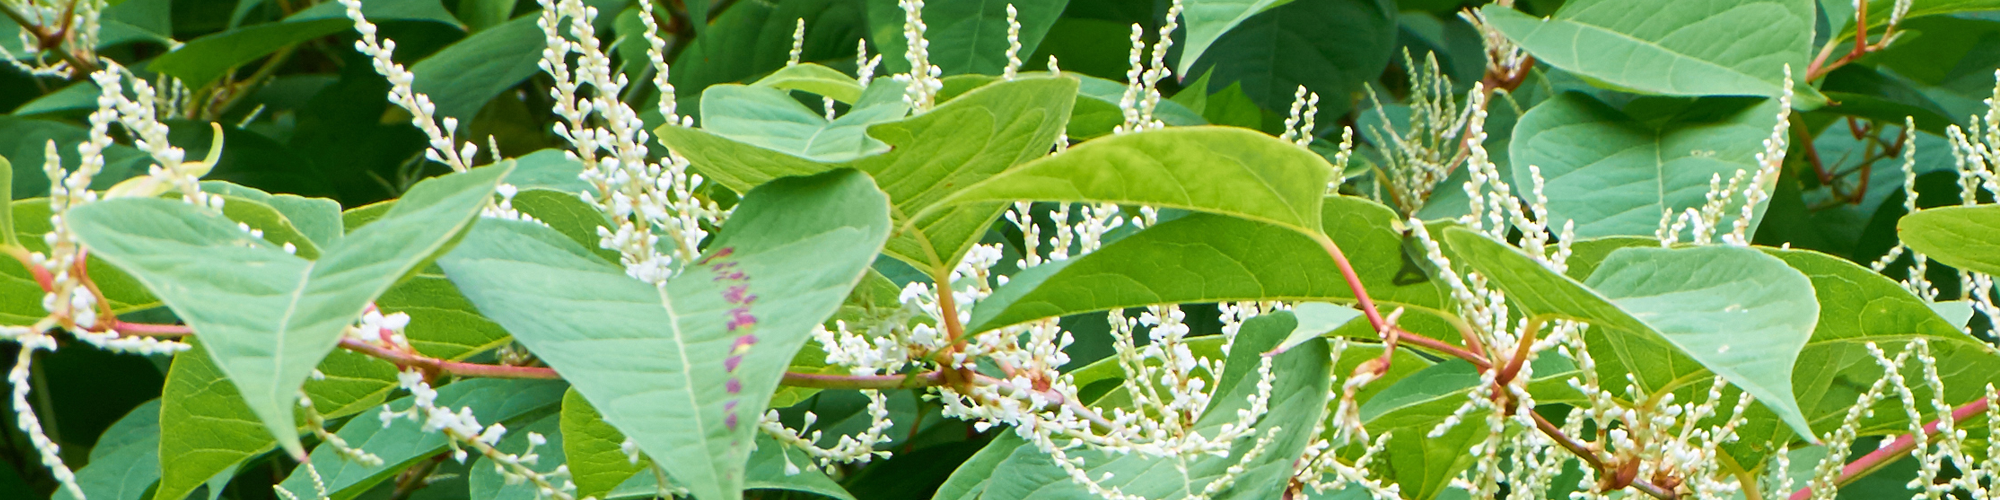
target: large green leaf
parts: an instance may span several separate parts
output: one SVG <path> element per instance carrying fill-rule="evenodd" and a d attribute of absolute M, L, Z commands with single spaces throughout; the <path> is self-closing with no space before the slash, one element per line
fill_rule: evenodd
<path fill-rule="evenodd" d="M 318 247 L 330 246 L 345 235 L 341 220 L 341 207 L 336 201 L 324 198 L 311 198 L 288 194 L 272 194 L 253 188 L 223 181 L 205 181 L 201 183 L 203 191 L 246 199 L 267 205 L 282 214 L 288 224 Z"/>
<path fill-rule="evenodd" d="M 45 317 L 47 312 L 41 303 L 45 293 L 28 268 L 16 259 L 0 258 L 0 324 L 29 325 Z M 160 301 L 129 275 L 104 262 L 102 258 L 94 254 L 88 256 L 86 265 L 90 276 L 115 313 L 126 314 L 160 306 Z M 46 197 L 12 201 L 9 206 L 13 214 L 14 238 L 26 251 L 47 253 L 48 249 L 44 236 L 51 230 L 51 211 Z"/>
<path fill-rule="evenodd" d="M 1966 270 L 1989 274 L 2000 274 L 2000 206 L 1987 205 L 1935 208 L 1904 216 L 1897 224 L 1898 234 L 1907 245 L 1931 258 L 1951 266 Z"/>
<path fill-rule="evenodd" d="M 440 262 L 454 282 L 487 315 L 508 328 L 519 341 L 573 383 L 586 400 L 701 499 L 738 498 L 744 485 L 743 468 L 759 418 L 793 354 L 808 340 L 811 328 L 833 313 L 869 265 L 889 232 L 888 199 L 860 172 L 843 170 L 813 177 L 775 181 L 748 193 L 703 257 L 660 288 L 629 278 L 624 270 L 591 256 L 569 239 L 540 226 L 491 220 L 473 229 L 462 246 Z"/>
<path fill-rule="evenodd" d="M 1481 384 L 1481 375 L 1473 365 L 1462 360 L 1452 359 L 1398 378 L 1371 398 L 1364 399 L 1358 413 L 1369 431 L 1377 435 L 1392 433 L 1387 447 L 1371 468 L 1394 480 L 1410 498 L 1433 498 L 1443 491 L 1449 481 L 1475 461 L 1468 448 L 1484 436 L 1484 426 L 1476 421 L 1464 422 L 1435 439 L 1427 435 L 1468 401 L 1468 394 Z M 1532 375 L 1528 388 L 1538 404 L 1580 402 L 1582 396 L 1568 384 L 1578 373 L 1573 363 L 1552 353 L 1544 353 L 1530 364 Z"/>
<path fill-rule="evenodd" d="M 1274 7 L 1285 4 L 1292 0 L 1188 0 L 1183 3 L 1183 21 L 1187 35 L 1186 44 L 1182 50 L 1178 72 L 1187 75 L 1188 70 L 1206 49 L 1224 34 L 1254 15 Z"/>
<path fill-rule="evenodd" d="M 540 71 L 537 65 L 548 43 L 537 23 L 539 15 L 518 18 L 479 32 L 442 49 L 412 66 L 409 70 L 417 75 L 413 90 L 429 96 L 436 107 L 436 116 L 457 118 L 461 123 L 469 125 L 487 102 Z"/>
<path fill-rule="evenodd" d="M 21 167 L 13 169 L 11 181 L 11 199 L 17 199 L 49 195 L 50 184 L 48 176 L 43 170 L 48 141 L 53 141 L 58 145 L 83 143 L 88 140 L 88 129 L 58 121 L 30 119 L 0 115 L 0 157 L 4 157 Z M 119 182 L 136 175 L 143 175 L 152 161 L 149 155 L 132 147 L 115 143 L 105 150 L 105 163 L 92 181 L 91 187 L 98 190 L 107 189 Z M 74 168 L 82 163 L 74 147 L 58 147 L 56 150 L 66 168 Z"/>
<path fill-rule="evenodd" d="M 162 433 L 156 452 L 163 457 L 161 481 L 153 498 L 157 500 L 179 500 L 219 475 L 226 476 L 249 459 L 278 447 L 278 441 L 244 402 L 237 389 L 197 341 L 193 350 L 177 355 L 167 375 L 159 418 Z M 395 367 L 387 362 L 356 353 L 336 351 L 316 367 L 326 377 L 305 382 L 304 391 L 313 399 L 315 408 L 330 419 L 351 415 L 380 404 L 396 385 Z M 304 425 L 303 415 L 291 422 Z M 301 431 L 290 430 L 294 437 Z"/>
<path fill-rule="evenodd" d="M 1075 81 L 1067 78 L 1026 78 L 982 86 L 915 117 L 871 126 L 867 135 L 888 145 L 891 151 L 844 164 L 815 162 L 781 152 L 723 138 L 702 130 L 670 126 L 657 129 L 660 141 L 690 159 L 702 174 L 739 193 L 778 177 L 813 174 L 849 165 L 882 180 L 882 188 L 891 198 L 899 230 L 884 252 L 931 274 L 942 275 L 957 264 L 958 257 L 984 234 L 1002 208 L 1002 203 L 979 203 L 928 210 L 958 190 L 1013 166 L 1047 154 L 1061 130 L 1075 101 Z"/>
<path fill-rule="evenodd" d="M 834 99 L 839 102 L 851 104 L 858 102 L 865 90 L 857 80 L 831 68 L 813 63 L 791 64 L 758 80 L 753 86 L 774 88 L 781 90 L 800 90 Z"/>
<path fill-rule="evenodd" d="M 930 62 L 940 68 L 944 75 L 974 74 L 1001 75 L 1007 63 L 1004 52 L 1009 48 L 1007 10 L 1010 5 L 1016 8 L 1020 26 L 1018 59 L 1030 59 L 1050 29 L 1063 14 L 1070 0 L 1014 0 L 1010 2 L 979 1 L 975 2 L 934 2 L 924 5 L 922 17 L 927 29 L 925 34 Z M 906 15 L 895 0 L 866 0 L 869 34 L 876 51 L 884 54 L 883 68 L 888 72 L 907 72 L 910 66 L 904 55 L 908 47 L 904 34 Z"/>
<path fill-rule="evenodd" d="M 504 453 L 527 455 L 531 452 L 539 458 L 532 463 L 522 464 L 539 473 L 548 474 L 567 464 L 564 449 L 566 438 L 559 425 L 561 414 L 550 413 L 534 419 L 517 428 L 510 427 L 508 433 L 494 447 Z M 492 459 L 481 456 L 473 464 L 468 479 L 470 497 L 486 500 L 539 500 L 545 497 L 536 494 L 539 486 L 532 482 L 517 479 L 511 480 L 502 475 Z M 529 439 L 530 433 L 538 434 L 546 440 L 544 445 L 532 448 Z"/>
<path fill-rule="evenodd" d="M 1221 491 L 1215 498 L 1273 498 L 1282 496 L 1298 456 L 1313 437 L 1313 424 L 1327 412 L 1324 396 L 1331 387 L 1330 350 L 1326 342 L 1310 342 L 1274 357 L 1269 412 L 1256 422 L 1252 436 L 1235 443 L 1228 457 L 1205 455 L 1174 459 L 1073 449 L 1068 453 L 1083 458 L 1090 477 L 1111 476 L 1100 483 L 1140 497 L 1158 499 L 1185 498 L 1196 494 L 1234 465 L 1243 467 L 1233 485 Z M 1263 353 L 1275 347 L 1297 326 L 1289 312 L 1276 312 L 1246 321 L 1217 380 L 1210 405 L 1194 426 L 1194 431 L 1212 437 L 1223 425 L 1238 421 L 1237 411 L 1247 407 L 1246 398 L 1257 391 L 1257 370 Z M 993 470 L 981 498 L 1000 500 L 1008 499 L 1085 497 L 1088 493 L 1034 446 L 1021 446 Z M 1275 429 L 1279 429 L 1259 457 L 1244 462 L 1244 454 L 1253 443 Z"/>
<path fill-rule="evenodd" d="M 477 308 L 441 273 L 426 271 L 413 276 L 385 292 L 374 301 L 384 314 L 403 313 L 411 319 L 404 332 L 412 348 L 425 355 L 446 360 L 461 360 L 505 345 L 512 341 L 505 329 L 479 313 Z"/>
<path fill-rule="evenodd" d="M 158 199 L 113 199 L 78 207 L 70 213 L 69 225 L 94 254 L 129 272 L 157 293 L 202 339 L 221 371 L 238 387 L 252 410 L 289 453 L 303 457 L 303 450 L 292 428 L 292 412 L 299 388 L 316 366 L 336 345 L 343 329 L 360 318 L 363 307 L 448 245 L 487 202 L 511 163 L 427 180 L 411 189 L 383 218 L 350 234 L 314 262 L 300 258 L 250 236 L 229 221 L 178 201 Z"/>
<path fill-rule="evenodd" d="M 1249 17 L 1214 41 L 1180 76 L 1189 77 L 1214 72 L 1209 91 L 1216 92 L 1234 86 L 1263 109 L 1282 113 L 1293 103 L 1295 90 L 1301 85 L 1321 96 L 1319 122 L 1329 124 L 1352 109 L 1355 95 L 1361 92 L 1364 84 L 1378 81 L 1397 49 L 1397 10 L 1394 2 L 1386 0 L 1316 0 L 1285 3 Z"/>
<path fill-rule="evenodd" d="M 161 474 L 159 449 L 160 435 L 160 401 L 156 399 L 136 407 L 106 430 L 91 449 L 88 465 L 76 471 L 76 481 L 87 497 L 103 500 L 137 500 L 143 498 L 145 491 L 158 480 Z"/>
<path fill-rule="evenodd" d="M 421 422 L 406 418 L 394 418 L 386 422 L 378 416 L 383 412 L 408 410 L 414 402 L 407 395 L 352 420 L 336 434 L 353 447 L 367 451 L 382 459 L 382 465 L 373 467 L 347 459 L 329 445 L 315 448 L 309 459 L 333 500 L 351 500 L 381 481 L 389 479 L 416 462 L 430 459 L 447 449 L 449 439 L 441 432 L 429 429 Z M 469 409 L 481 425 L 501 424 L 507 427 L 522 427 L 523 421 L 551 414 L 566 387 L 559 381 L 504 379 L 472 379 L 438 387 L 434 403 L 438 408 Z M 316 494 L 313 479 L 307 469 L 301 465 L 278 486 L 301 498 L 313 498 Z"/>
<path fill-rule="evenodd" d="M 806 25 L 802 61 L 817 62 L 852 61 L 857 40 L 867 37 L 863 0 L 794 0 L 781 2 L 742 2 L 729 4 L 707 23 L 693 23 L 702 34 L 672 61 L 671 82 L 679 91 L 678 97 L 680 113 L 700 116 L 700 91 L 716 84 L 744 81 L 785 67 L 788 63 L 793 34 L 799 20 L 803 19 Z M 690 16 L 709 9 L 701 2 L 686 3 Z M 898 59 L 896 54 L 887 54 L 884 59 Z"/>
<path fill-rule="evenodd" d="M 191 88 L 200 88 L 227 74 L 234 68 L 249 63 L 284 47 L 353 28 L 353 22 L 346 17 L 345 8 L 337 2 L 323 3 L 300 11 L 278 22 L 242 27 L 196 38 L 177 48 L 152 60 L 147 69 L 179 78 Z M 432 21 L 456 26 L 458 21 L 436 0 L 370 0 L 363 3 L 363 13 L 374 23 L 396 20 Z"/>
<path fill-rule="evenodd" d="M 1812 435 L 1792 393 L 1793 365 L 1816 325 L 1819 309 L 1810 280 L 1778 259 L 1748 248 L 1719 246 L 1674 249 L 1633 247 L 1614 250 L 1583 284 L 1563 276 L 1505 244 L 1473 231 L 1453 227 L 1444 237 L 1466 265 L 1481 272 L 1527 312 L 1589 322 L 1596 327 L 1617 330 L 1621 335 L 1608 336 L 1626 368 L 1640 377 L 1641 387 L 1653 392 L 1696 367 L 1674 365 L 1667 355 L 1636 359 L 1626 347 L 1672 347 L 1663 353 L 1680 352 L 1754 396 L 1800 435 Z"/>
<path fill-rule="evenodd" d="M 1579 0 L 1564 3 L 1550 18 L 1537 19 L 1508 7 L 1493 5 L 1481 9 L 1489 23 L 1532 54 L 1538 61 L 1617 88 L 1644 93 L 1691 96 L 1710 95 L 1744 95 L 1777 96 L 1783 91 L 1785 66 L 1789 65 L 1795 79 L 1803 83 L 1813 42 L 1814 0 L 1762 0 L 1699 2 L 1679 2 L 1671 0 Z"/>
<path fill-rule="evenodd" d="M 1326 251 L 1303 234 L 1280 226 L 1213 214 L 1194 214 L 1154 226 L 1081 257 L 1050 263 L 1023 271 L 975 306 L 969 331 L 984 331 L 1040 318 L 1162 303 L 1258 301 L 1327 301 L 1352 304 L 1355 298 Z M 1389 307 L 1404 306 L 1417 310 L 1441 311 L 1450 293 L 1430 280 L 1402 281 L 1404 243 L 1393 210 L 1365 199 L 1337 196 L 1324 199 L 1322 230 L 1345 251 L 1375 302 Z M 1428 315 L 1406 315 L 1406 323 Z"/>
<path fill-rule="evenodd" d="M 626 437 L 604 419 L 573 387 L 564 397 L 560 420 L 561 431 L 565 436 L 562 447 L 573 480 L 577 486 L 576 497 L 602 497 L 633 476 L 651 467 L 651 459 L 642 455 L 634 463 L 623 449 Z"/>
<path fill-rule="evenodd" d="M 704 116 L 701 130 L 737 141 L 819 162 L 838 163 L 887 151 L 887 145 L 866 135 L 867 127 L 874 124 L 904 118 L 909 108 L 903 101 L 903 84 L 885 78 L 872 83 L 847 114 L 828 121 L 822 112 L 807 107 L 785 90 L 767 86 L 719 85 L 707 89 L 702 96 L 703 108 L 709 111 Z"/>
<path fill-rule="evenodd" d="M 1529 110 L 1516 125 L 1509 152 L 1512 166 L 1536 165 L 1545 179 L 1552 228 L 1574 220 L 1577 237 L 1654 236 L 1664 208 L 1678 213 L 1704 205 L 1712 176 L 1719 175 L 1726 182 L 1739 170 L 1753 173 L 1759 168 L 1754 157 L 1762 151 L 1761 141 L 1771 135 L 1779 108 L 1774 100 L 1708 99 L 1694 101 L 1661 99 L 1635 101 L 1622 112 L 1580 93 L 1565 93 Z M 1513 184 L 1519 191 L 1533 185 L 1529 168 L 1514 168 Z"/>
<path fill-rule="evenodd" d="M 1833 432 L 1862 393 L 1884 374 L 1864 345 L 1872 341 L 1892 357 L 1914 339 L 1927 340 L 1932 361 L 1945 386 L 1944 399 L 1953 406 L 1983 397 L 1986 384 L 2000 384 L 2000 354 L 1934 312 L 1925 302 L 1894 281 L 1854 262 L 1812 251 L 1764 249 L 1811 279 L 1820 306 L 1818 321 L 1792 375 L 1795 396 L 1814 431 L 1822 435 Z M 1767 410 L 1756 408 L 1739 432 L 1743 439 L 1725 448 L 1738 463 L 1761 463 L 1766 455 L 1793 442 L 1792 433 L 1771 419 Z M 1890 435 L 1908 432 L 1907 414 L 1895 398 L 1884 398 L 1856 429 L 1863 435 Z M 1901 369 L 1918 401 L 1928 401 L 1934 396 L 1923 381 L 1923 366 L 1913 361 Z"/>
<path fill-rule="evenodd" d="M 1332 171 L 1325 159 L 1293 144 L 1255 131 L 1229 127 L 1175 127 L 1106 137 L 1080 144 L 1065 152 L 1022 165 L 966 188 L 951 199 L 950 203 L 1003 202 L 1019 200 L 1114 203 L 1179 208 L 1229 215 L 1278 225 L 1308 234 L 1319 234 L 1322 203 Z"/>

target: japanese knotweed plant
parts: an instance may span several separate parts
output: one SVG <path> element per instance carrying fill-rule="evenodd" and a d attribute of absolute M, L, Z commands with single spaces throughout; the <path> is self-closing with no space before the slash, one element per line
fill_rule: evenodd
<path fill-rule="evenodd" d="M 796 20 L 787 64 L 751 83 L 709 85 L 699 96 L 701 119 L 681 115 L 654 2 L 638 2 L 638 39 L 607 42 L 590 1 L 539 0 L 533 18 L 561 158 L 504 158 L 497 143 L 463 139 L 358 0 L 339 0 L 361 55 L 425 141 L 424 160 L 450 168 L 383 203 L 357 207 L 202 179 L 225 153 L 221 130 L 202 161 L 168 142 L 169 120 L 205 114 L 171 77 L 154 82 L 88 50 L 88 36 L 28 30 L 24 48 L 62 61 L 10 59 L 40 73 L 84 72 L 99 91 L 84 142 L 46 145 L 47 198 L 0 206 L 4 248 L 32 277 L 44 315 L 0 331 L 21 347 L 9 375 L 16 423 L 68 496 L 95 498 L 114 479 L 74 472 L 29 402 L 36 352 L 83 347 L 174 358 L 157 412 L 157 500 L 217 490 L 257 455 L 294 465 L 272 494 L 285 499 L 349 499 L 383 488 L 398 496 L 439 484 L 447 463 L 467 464 L 471 495 L 515 498 L 737 498 L 771 488 L 851 499 L 838 481 L 940 425 L 991 437 L 936 489 L 936 498 L 1637 498 L 1824 498 L 1906 454 L 1917 464 L 1914 496 L 1988 498 L 2000 476 L 2000 415 L 1992 274 L 2000 274 L 2000 208 L 1978 203 L 2000 193 L 2000 109 L 1947 129 L 1964 206 L 1918 210 L 1916 147 L 1903 148 L 1903 241 L 1872 267 L 1815 252 L 1752 244 L 1787 163 L 1800 94 L 1788 63 L 1760 67 L 1720 93 L 1768 95 L 1731 111 L 1762 140 L 1668 193 L 1668 166 L 1652 163 L 1654 194 L 1613 215 L 1593 212 L 1567 186 L 1612 176 L 1545 153 L 1604 104 L 1579 93 L 1545 98 L 1519 119 L 1508 166 L 1487 149 L 1489 103 L 1519 93 L 1550 34 L 1602 22 L 1579 0 L 1543 20 L 1497 5 L 1462 14 L 1484 41 L 1485 75 L 1461 93 L 1433 60 L 1404 59 L 1415 91 L 1408 122 L 1366 132 L 1377 150 L 1367 176 L 1345 177 L 1358 145 L 1347 126 L 1329 155 L 1316 122 L 1322 96 L 1300 85 L 1278 136 L 1236 127 L 1175 124 L 1164 91 L 1176 38 L 1214 44 L 1216 2 L 1172 0 L 1158 29 L 1132 25 L 1127 80 L 1115 98 L 1083 96 L 1087 80 L 1060 70 L 1023 71 L 1021 11 L 1007 4 L 1000 75 L 944 75 L 930 47 L 923 0 L 897 1 L 906 71 L 876 76 L 882 57 L 861 44 L 852 73 L 802 60 L 808 23 Z M 152 161 L 145 174 L 93 191 L 115 128 Z M 1900 1 L 1875 42 L 1864 25 L 1849 57 L 1804 67 L 1808 81 L 1890 45 L 1909 3 Z M 1072 119 L 1086 97 L 1117 107 L 1119 120 L 1101 137 L 1072 141 Z M 1664 126 L 1607 139 L 1650 145 L 1717 139 Z M 1961 302 L 1943 301 L 1926 268 L 1932 260 L 1956 268 Z M 851 415 L 826 423 L 806 402 L 841 394 L 856 403 Z M 1086 363 L 1072 357 L 1085 330 L 1102 331 L 1110 354 Z M 39 29 L 95 30 L 94 2 Z M 658 95 L 651 111 L 627 102 L 635 87 Z M 168 321 L 136 320 L 151 303 L 166 307 Z M 1419 218 L 1443 201 L 1456 217 Z M 1586 72 L 1596 61 L 1544 60 Z M 1850 460 L 1862 438 L 1881 445 Z M 1212 307 L 1216 325 L 1189 313 Z"/>

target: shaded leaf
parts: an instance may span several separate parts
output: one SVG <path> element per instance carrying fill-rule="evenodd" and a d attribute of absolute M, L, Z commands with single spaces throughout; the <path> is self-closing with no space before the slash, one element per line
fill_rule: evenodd
<path fill-rule="evenodd" d="M 457 118 L 462 124 L 470 124 L 482 107 L 501 93 L 540 71 L 537 65 L 547 45 L 546 39 L 537 23 L 538 16 L 523 16 L 481 31 L 440 50 L 412 66 L 409 70 L 418 76 L 413 84 L 414 91 L 431 97 L 436 107 L 435 116 Z"/>
<path fill-rule="evenodd" d="M 353 22 L 346 17 L 345 8 L 337 2 L 319 4 L 295 13 L 281 21 L 237 28 L 196 38 L 172 51 L 153 59 L 146 69 L 176 77 L 191 88 L 199 88 L 207 85 L 239 66 L 252 62 L 284 47 L 353 28 Z M 438 22 L 456 26 L 458 21 L 436 0 L 371 0 L 363 3 L 363 12 L 370 21 L 377 23 L 395 20 L 413 20 Z"/>
<path fill-rule="evenodd" d="M 1193 64 L 1207 48 L 1226 33 L 1254 15 L 1274 7 L 1285 4 L 1292 0 L 1190 0 L 1183 3 L 1183 13 L 1187 40 L 1180 57 L 1181 61 L 1177 69 L 1178 73 L 1185 75 Z M 1196 88 L 1205 88 L 1204 84 Z"/>
<path fill-rule="evenodd" d="M 144 494 L 161 476 L 159 448 L 160 436 L 160 401 L 156 399 L 133 409 L 104 432 L 91 449 L 88 465 L 76 471 L 76 481 L 87 497 L 97 499 L 134 500 L 144 498 Z"/>
<path fill-rule="evenodd" d="M 1532 54 L 1539 61 L 1616 88 L 1642 93 L 1691 96 L 1710 95 L 1752 95 L 1776 97 L 1783 92 L 1785 67 L 1789 64 L 1795 81 L 1803 84 L 1813 39 L 1814 7 L 1813 0 L 1751 0 L 1736 2 L 1677 2 L 1670 0 L 1578 0 L 1567 2 L 1548 19 L 1535 18 L 1508 7 L 1490 6 L 1481 9 L 1489 23 Z M 1808 87 L 1801 86 L 1801 102 L 1823 101 Z"/>
<path fill-rule="evenodd" d="M 426 460 L 447 450 L 448 437 L 439 431 L 425 429 L 422 423 L 404 418 L 380 419 L 383 412 L 408 410 L 414 402 L 405 396 L 357 417 L 336 433 L 352 447 L 365 450 L 383 459 L 383 466 L 373 467 L 343 458 L 332 446 L 321 446 L 313 450 L 309 460 L 334 500 L 351 500 L 377 483 L 391 478 L 417 461 Z M 508 427 L 520 427 L 523 420 L 549 414 L 560 399 L 566 385 L 558 381 L 507 379 L 471 379 L 438 387 L 435 403 L 438 408 L 469 409 L 482 425 L 500 423 Z M 307 467 L 299 467 L 278 486 L 301 498 L 311 498 L 317 494 Z"/>
<path fill-rule="evenodd" d="M 1328 123 L 1351 110 L 1354 96 L 1361 91 L 1363 84 L 1379 79 L 1394 53 L 1397 30 L 1395 3 L 1385 0 L 1320 0 L 1289 2 L 1250 17 L 1215 41 L 1183 75 L 1215 73 L 1209 89 L 1225 89 L 1239 84 L 1243 94 L 1266 110 L 1281 111 L 1289 108 L 1296 89 L 1301 85 L 1322 96 L 1320 123 Z"/>
<path fill-rule="evenodd" d="M 1025 60 L 1034 54 L 1051 27 L 1064 12 L 1071 0 L 1015 0 L 1011 2 L 935 2 L 923 6 L 922 17 L 927 28 L 924 34 L 931 63 L 941 68 L 943 75 L 977 74 L 1000 75 L 1007 63 L 1005 52 L 1009 46 L 1006 8 L 1011 4 L 1017 9 L 1020 28 L 1018 40 L 1021 45 L 1018 57 Z M 884 54 L 883 66 L 886 72 L 908 72 L 909 64 L 902 55 L 907 51 L 904 28 L 907 16 L 895 0 L 867 0 L 867 27 L 876 52 Z"/>
<path fill-rule="evenodd" d="M 308 261 L 251 237 L 229 221 L 178 201 L 158 199 L 110 199 L 71 210 L 70 226 L 94 254 L 132 273 L 151 290 L 160 290 L 165 303 L 202 338 L 218 366 L 239 389 L 252 410 L 290 454 L 301 457 L 304 451 L 292 429 L 292 411 L 298 388 L 336 344 L 343 329 L 359 318 L 365 305 L 452 242 L 459 229 L 468 226 L 512 164 L 430 179 L 413 188 L 385 217 L 350 234 L 317 261 Z"/>
<path fill-rule="evenodd" d="M 591 256 L 569 239 L 538 225 L 488 220 L 473 230 L 462 246 L 439 263 L 485 314 L 508 328 L 518 340 L 572 382 L 601 414 L 701 498 L 735 498 L 744 486 L 743 466 L 757 422 L 787 363 L 808 338 L 811 328 L 830 316 L 863 273 L 888 233 L 888 202 L 864 174 L 843 171 L 770 183 L 747 194 L 705 257 L 660 288 L 629 278 L 624 270 Z M 568 305 L 557 312 L 543 307 L 552 300 Z"/>

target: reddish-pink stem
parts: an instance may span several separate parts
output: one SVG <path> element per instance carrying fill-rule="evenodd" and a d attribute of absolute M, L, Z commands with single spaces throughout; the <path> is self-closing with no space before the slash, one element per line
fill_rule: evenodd
<path fill-rule="evenodd" d="M 135 323 L 120 321 L 112 321 L 110 328 L 124 335 L 167 337 L 187 336 L 193 333 L 191 329 L 184 325 L 176 325 L 141 323 Z"/>
<path fill-rule="evenodd" d="M 1898 437 L 1887 445 L 1865 455 L 1843 466 L 1840 475 L 1835 482 L 1836 486 L 1848 483 L 1906 455 L 1916 446 L 1915 434 L 1907 434 Z M 1982 398 L 1952 410 L 1951 417 L 1954 422 L 1964 421 L 1979 413 L 1987 410 L 1989 403 L 1988 399 Z M 1812 491 L 1809 486 L 1798 490 L 1790 496 L 1790 500 L 1804 500 L 1810 498 Z M 1940 421 L 1931 421 L 1922 428 L 1927 437 L 1938 432 Z"/>

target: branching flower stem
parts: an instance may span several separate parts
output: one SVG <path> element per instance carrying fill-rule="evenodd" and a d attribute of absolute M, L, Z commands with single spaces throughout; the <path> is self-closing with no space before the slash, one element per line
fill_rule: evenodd
<path fill-rule="evenodd" d="M 1917 444 L 1914 434 L 1904 434 L 1881 447 L 1843 466 L 1835 485 L 1844 485 L 1879 469 L 1907 455 Z M 1987 410 L 1990 403 L 1987 398 L 1981 398 L 1954 409 L 1951 413 L 1952 421 L 1963 421 Z M 1805 500 L 1812 497 L 1812 489 L 1808 486 L 1795 491 L 1788 499 L 1792 500 Z M 1922 427 L 1926 436 L 1939 433 L 1940 422 L 1934 420 Z"/>

